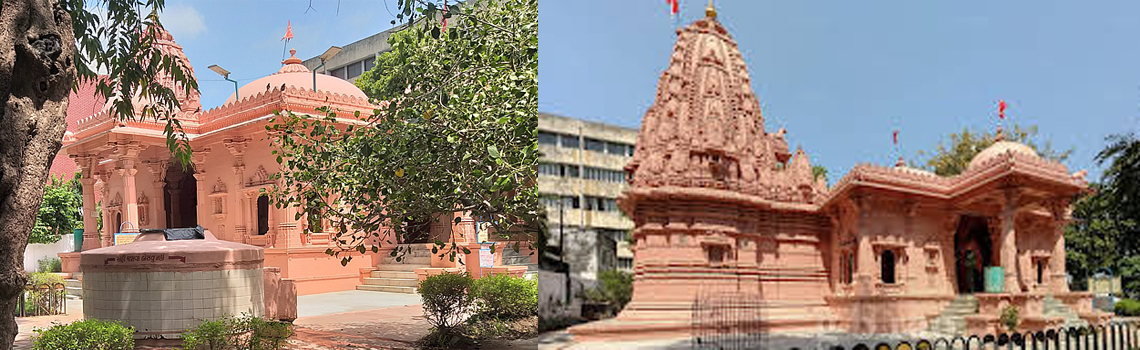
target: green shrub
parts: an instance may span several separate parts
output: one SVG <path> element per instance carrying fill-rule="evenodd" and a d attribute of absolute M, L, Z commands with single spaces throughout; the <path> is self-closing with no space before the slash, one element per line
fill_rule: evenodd
<path fill-rule="evenodd" d="M 47 273 L 61 272 L 62 270 L 61 260 L 59 258 L 51 257 L 46 257 L 37 261 L 38 268 L 37 271 L 40 272 L 49 272 Z"/>
<path fill-rule="evenodd" d="M 287 340 L 293 333 L 291 324 L 246 315 L 240 318 L 229 316 L 214 320 L 205 320 L 194 329 L 188 330 L 182 333 L 182 350 L 272 350 L 283 349 Z"/>
<path fill-rule="evenodd" d="M 1114 313 L 1118 316 L 1140 316 L 1140 301 L 1135 300 L 1131 299 L 1121 299 L 1115 304 L 1114 309 Z"/>
<path fill-rule="evenodd" d="M 612 305 L 618 310 L 622 309 L 631 300 L 632 294 L 632 289 L 633 275 L 627 272 L 616 270 L 608 270 L 599 273 L 599 285 L 595 288 L 586 291 L 586 298 L 592 301 Z"/>
<path fill-rule="evenodd" d="M 453 342 L 452 333 L 454 328 L 462 323 L 473 307 L 473 300 L 467 292 L 473 283 L 473 279 L 466 273 L 459 274 L 446 273 L 428 277 L 420 283 L 418 290 L 421 295 L 425 318 L 434 328 L 430 342 L 438 346 L 447 347 Z"/>
<path fill-rule="evenodd" d="M 132 336 L 134 332 L 133 327 L 127 327 L 117 322 L 90 319 L 63 325 L 57 325 L 47 329 L 35 329 L 32 338 L 33 350 L 128 350 L 133 349 L 134 345 Z"/>
<path fill-rule="evenodd" d="M 537 315 L 537 281 L 501 274 L 482 278 L 474 281 L 470 293 L 477 306 L 477 312 L 483 316 L 487 317 L 507 319 L 514 319 L 528 317 Z"/>
<path fill-rule="evenodd" d="M 1015 332 L 1016 328 L 1019 323 L 1019 309 L 1015 306 L 1010 305 L 1002 309 L 999 321 L 1005 327 L 1008 332 Z"/>
<path fill-rule="evenodd" d="M 58 283 L 61 284 L 65 282 L 64 278 L 54 273 L 42 272 L 35 272 L 29 274 L 28 279 L 28 283 L 32 284 L 38 288 L 41 284 L 46 284 L 50 286 L 53 286 Z"/>

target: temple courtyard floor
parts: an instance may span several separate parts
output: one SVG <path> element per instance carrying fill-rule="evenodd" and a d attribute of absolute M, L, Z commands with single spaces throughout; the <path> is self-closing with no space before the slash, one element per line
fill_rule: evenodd
<path fill-rule="evenodd" d="M 288 349 L 328 350 L 357 349 L 416 349 L 415 342 L 428 334 L 431 327 L 424 319 L 419 294 L 410 294 L 364 291 L 344 291 L 302 296 L 298 296 L 298 319 L 294 321 L 295 335 L 289 339 Z M 82 300 L 68 300 L 67 314 L 60 315 L 16 318 L 19 328 L 14 349 L 22 350 L 31 349 L 31 337 L 35 328 L 48 328 L 55 324 L 68 323 L 82 319 Z M 535 349 L 538 345 L 538 338 L 490 342 L 477 346 L 484 349 Z"/>

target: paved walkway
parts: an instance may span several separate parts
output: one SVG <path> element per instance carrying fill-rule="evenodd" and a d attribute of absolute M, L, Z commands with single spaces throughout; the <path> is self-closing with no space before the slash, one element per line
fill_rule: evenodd
<path fill-rule="evenodd" d="M 347 291 L 298 296 L 298 317 L 301 318 L 347 312 L 378 309 L 401 306 L 416 305 L 421 304 L 420 294 L 393 293 L 383 292 L 351 290 Z"/>
<path fill-rule="evenodd" d="M 34 329 L 45 329 L 57 324 L 66 324 L 83 318 L 82 300 L 77 299 L 73 300 L 68 300 L 66 305 L 67 313 L 62 315 L 41 316 L 29 317 L 17 317 L 16 321 L 18 325 L 19 332 L 16 338 L 14 349 L 19 350 L 31 349 L 31 338 Z"/>

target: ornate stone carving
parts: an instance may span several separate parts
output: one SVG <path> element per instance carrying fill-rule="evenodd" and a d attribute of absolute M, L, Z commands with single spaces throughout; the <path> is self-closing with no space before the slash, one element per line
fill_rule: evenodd
<path fill-rule="evenodd" d="M 222 180 L 220 176 L 214 186 L 213 184 L 212 193 L 215 194 L 226 193 L 227 189 L 225 184 Z"/>
<path fill-rule="evenodd" d="M 269 174 L 263 166 L 259 166 L 255 172 L 249 179 L 247 185 L 248 187 L 257 186 L 273 183 Z"/>

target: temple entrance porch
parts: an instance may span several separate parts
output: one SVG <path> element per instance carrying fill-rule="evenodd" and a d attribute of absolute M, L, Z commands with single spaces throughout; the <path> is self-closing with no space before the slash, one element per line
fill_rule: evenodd
<path fill-rule="evenodd" d="M 991 236 L 985 218 L 974 216 L 961 216 L 954 238 L 954 259 L 957 278 L 956 289 L 958 294 L 970 294 L 984 291 L 984 268 L 994 266 L 994 255 Z"/>
<path fill-rule="evenodd" d="M 198 225 L 197 214 L 197 182 L 193 176 L 194 172 L 193 166 L 189 166 L 184 170 L 182 166 L 177 164 L 170 164 L 166 170 L 163 201 L 164 212 L 166 217 L 167 227 L 193 227 Z"/>

